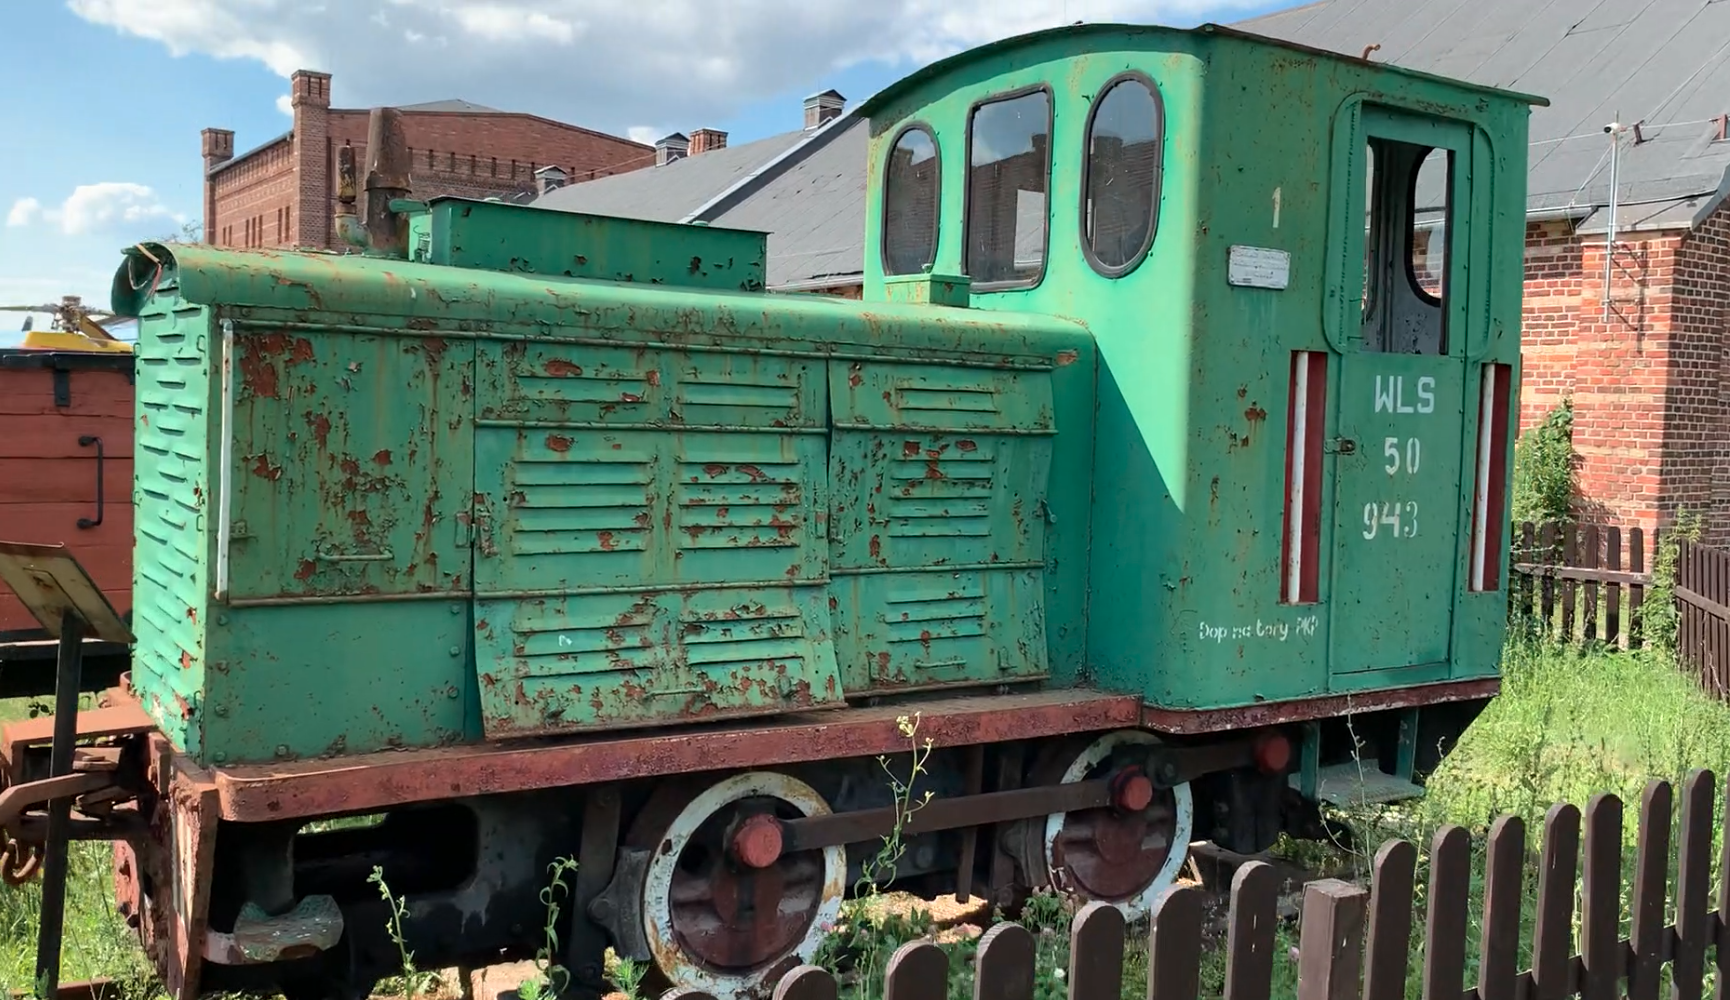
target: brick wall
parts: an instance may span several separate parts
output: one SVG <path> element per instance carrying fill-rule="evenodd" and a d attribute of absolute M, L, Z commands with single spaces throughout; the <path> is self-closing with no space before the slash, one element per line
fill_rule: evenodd
<path fill-rule="evenodd" d="M 290 79 L 294 124 L 291 136 L 223 164 L 207 156 L 206 238 L 221 245 L 338 247 L 333 230 L 338 150 L 346 143 L 354 147 L 363 182 L 369 111 L 329 107 L 330 76 L 300 70 Z M 565 169 L 572 183 L 651 166 L 655 155 L 652 147 L 602 133 L 524 114 L 404 111 L 402 115 L 403 132 L 411 151 L 413 196 L 423 198 L 450 195 L 479 198 L 529 192 L 535 188 L 534 169 L 552 164 Z"/>
<path fill-rule="evenodd" d="M 299 70 L 291 77 L 291 104 L 293 108 L 294 126 L 291 139 L 293 152 L 291 213 L 293 238 L 289 246 L 321 247 L 330 245 L 333 227 L 334 169 L 328 165 L 330 138 L 330 75 Z"/>
<path fill-rule="evenodd" d="M 285 138 L 249 154 L 244 160 L 234 162 L 209 177 L 212 213 L 206 219 L 207 230 L 214 229 L 214 243 L 235 246 L 284 246 L 294 243 L 292 211 L 296 192 L 295 158 L 292 142 Z"/>
<path fill-rule="evenodd" d="M 1574 445 L 1580 456 L 1580 515 L 1592 520 L 1653 528 L 1669 524 L 1683 506 L 1703 516 L 1712 541 L 1730 541 L 1730 340 L 1726 330 L 1726 306 L 1730 301 L 1730 208 L 1723 207 L 1697 231 L 1623 234 L 1612 259 L 1608 317 L 1605 313 L 1603 236 L 1575 237 L 1568 222 L 1529 223 L 1526 246 L 1521 427 L 1527 428 L 1567 397 L 1574 401 Z"/>
<path fill-rule="evenodd" d="M 1681 241 L 1673 286 L 1671 364 L 1671 382 L 1665 429 L 1665 503 L 1704 513 L 1708 544 L 1730 544 L 1730 322 L 1730 205 L 1724 205 Z"/>

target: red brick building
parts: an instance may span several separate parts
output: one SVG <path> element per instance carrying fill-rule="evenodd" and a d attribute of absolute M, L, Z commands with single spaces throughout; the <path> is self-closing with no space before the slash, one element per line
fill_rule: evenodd
<path fill-rule="evenodd" d="M 335 208 L 337 151 L 346 143 L 355 147 L 357 162 L 363 163 L 369 110 L 330 107 L 330 74 L 301 70 L 291 76 L 292 130 L 235 158 L 232 130 L 203 129 L 205 242 L 230 246 L 301 246 L 337 249 L 332 220 Z M 421 199 L 442 195 L 526 198 L 563 184 L 630 171 L 655 164 L 655 148 L 630 140 L 528 114 L 506 112 L 453 100 L 401 107 L 403 127 L 410 150 L 413 194 Z"/>
<path fill-rule="evenodd" d="M 1625 0 L 1587 5 L 1538 0 L 1320 0 L 1240 23 L 1243 30 L 1445 75 L 1544 96 L 1551 105 L 1533 110 L 1529 148 L 1522 363 L 1522 430 L 1568 399 L 1573 406 L 1573 445 L 1580 459 L 1577 514 L 1589 523 L 1660 528 L 1684 509 L 1700 516 L 1708 541 L 1730 545 L 1730 117 L 1730 3 L 1708 0 Z"/>
<path fill-rule="evenodd" d="M 1584 235 L 1567 220 L 1528 222 L 1523 329 L 1521 427 L 1529 427 L 1565 399 L 1573 401 L 1573 444 L 1580 457 L 1581 515 L 1587 520 L 1653 528 L 1670 521 L 1679 508 L 1701 515 L 1709 542 L 1730 543 L 1730 343 L 1726 321 L 1730 305 L 1730 204 L 1721 202 L 1698 224 L 1618 234 L 1609 283 L 1609 310 L 1605 313 L 1605 234 Z"/>

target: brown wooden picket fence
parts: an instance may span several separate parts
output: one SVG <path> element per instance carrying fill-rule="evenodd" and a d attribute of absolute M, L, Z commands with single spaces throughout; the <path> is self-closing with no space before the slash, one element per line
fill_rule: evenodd
<path fill-rule="evenodd" d="M 1652 548 L 1648 550 L 1646 533 L 1638 526 L 1626 530 L 1609 526 L 1522 522 L 1512 550 L 1513 575 L 1510 598 L 1516 611 L 1541 623 L 1546 630 L 1567 639 L 1596 640 L 1632 648 L 1642 645 L 1642 609 L 1651 580 L 1649 555 L 1656 552 L 1658 532 L 1651 533 Z"/>
<path fill-rule="evenodd" d="M 1522 911 L 1527 875 L 1527 833 L 1522 819 L 1506 815 L 1492 826 L 1486 843 L 1480 933 L 1469 942 L 1474 859 L 1467 830 L 1453 825 L 1436 832 L 1430 847 L 1420 978 L 1423 1000 L 1659 1000 L 1662 970 L 1669 967 L 1669 1000 L 1702 1000 L 1709 951 L 1720 998 L 1730 984 L 1730 928 L 1722 911 L 1730 905 L 1730 864 L 1716 880 L 1712 872 L 1716 778 L 1700 770 L 1683 784 L 1679 836 L 1672 851 L 1673 786 L 1661 780 L 1648 784 L 1640 804 L 1627 940 L 1622 938 L 1623 803 L 1613 795 L 1594 796 L 1584 810 L 1559 804 L 1546 814 L 1537 871 L 1531 969 L 1521 971 Z M 1392 840 L 1375 855 L 1370 888 L 1330 878 L 1305 885 L 1300 916 L 1296 1000 L 1404 1000 L 1415 924 L 1418 851 L 1409 841 Z M 1276 952 L 1279 881 L 1272 866 L 1252 861 L 1237 870 L 1230 889 L 1223 1000 L 1272 1000 Z M 1204 889 L 1180 883 L 1157 901 L 1148 938 L 1148 1000 L 1197 1000 L 1203 959 Z M 1126 924 L 1116 908 L 1096 901 L 1083 908 L 1071 923 L 1068 1000 L 1122 1000 Z M 1030 1000 L 1035 996 L 1035 939 L 1025 928 L 1008 922 L 986 932 L 975 955 L 975 999 Z M 947 1000 L 951 977 L 946 954 L 929 940 L 901 945 L 887 965 L 884 1000 Z M 840 990 L 834 975 L 814 966 L 801 966 L 788 972 L 773 989 L 776 1000 L 835 1000 Z M 1673 854 L 1677 864 L 1675 900 L 1668 899 L 1668 873 Z M 1578 944 L 1575 933 L 1576 874 L 1581 870 Z M 706 994 L 686 991 L 667 994 L 680 1000 L 705 1000 Z M 1476 982 L 1467 984 L 1468 957 L 1475 948 Z"/>
<path fill-rule="evenodd" d="M 1705 689 L 1722 699 L 1730 699 L 1730 551 L 1683 541 L 1679 548 L 1675 588 L 1679 620 L 1677 642 L 1678 658 L 1696 673 Z"/>

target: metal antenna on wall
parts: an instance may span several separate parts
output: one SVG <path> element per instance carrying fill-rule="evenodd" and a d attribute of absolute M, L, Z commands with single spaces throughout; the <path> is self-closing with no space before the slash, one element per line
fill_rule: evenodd
<path fill-rule="evenodd" d="M 1620 122 L 1612 122 L 1603 128 L 1610 137 L 1611 145 L 1609 156 L 1609 183 L 1610 189 L 1607 211 L 1607 232 L 1605 248 L 1604 279 L 1602 298 L 1602 315 L 1605 320 L 1609 319 L 1611 311 L 1611 286 L 1613 274 L 1613 256 L 1617 237 L 1618 175 L 1620 135 L 1626 129 Z"/>

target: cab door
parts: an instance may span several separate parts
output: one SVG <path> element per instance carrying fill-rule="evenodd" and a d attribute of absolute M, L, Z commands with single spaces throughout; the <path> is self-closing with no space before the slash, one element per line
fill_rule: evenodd
<path fill-rule="evenodd" d="M 1469 308 L 1473 294 L 1464 265 L 1471 219 L 1473 128 L 1464 123 L 1365 106 L 1346 171 L 1335 171 L 1350 205 L 1366 206 L 1361 225 L 1344 226 L 1346 265 L 1339 273 L 1341 305 L 1332 338 L 1338 351 L 1333 530 L 1331 570 L 1330 687 L 1335 690 L 1368 689 L 1446 679 L 1449 670 L 1462 535 L 1468 529 L 1467 378 L 1469 347 L 1482 338 L 1483 311 Z"/>

